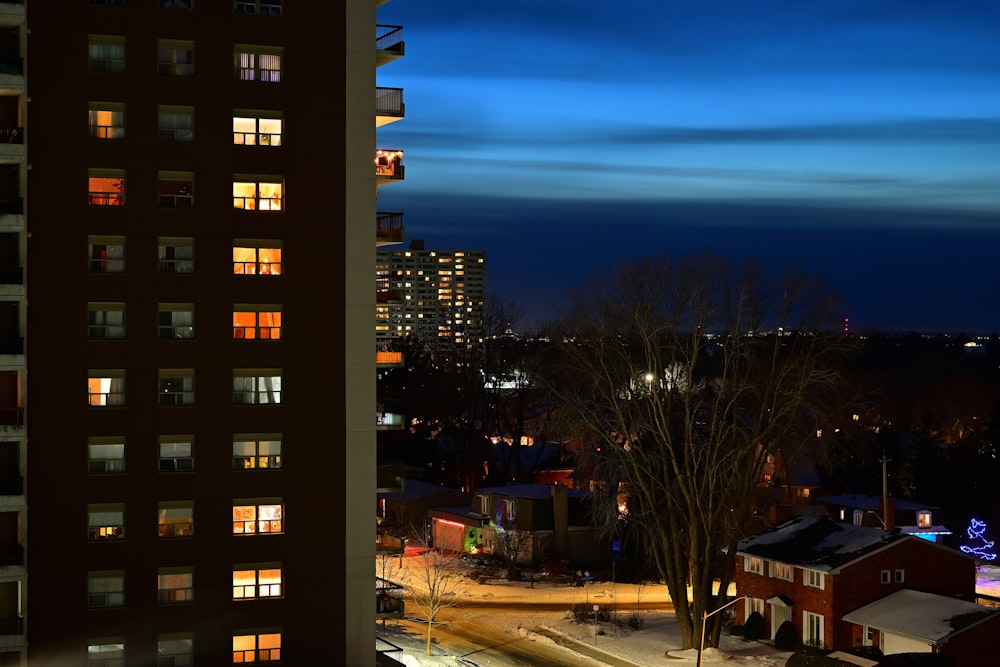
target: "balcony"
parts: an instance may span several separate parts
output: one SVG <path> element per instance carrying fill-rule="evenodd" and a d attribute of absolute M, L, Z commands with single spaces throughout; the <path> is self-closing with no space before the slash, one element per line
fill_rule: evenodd
<path fill-rule="evenodd" d="M 400 351 L 396 351 L 385 349 L 383 345 L 379 345 L 376 350 L 376 367 L 400 367 L 403 363 L 403 353 Z"/>
<path fill-rule="evenodd" d="M 404 176 L 404 167 L 402 164 L 403 154 L 403 150 L 378 149 L 375 156 L 376 180 L 376 185 L 381 185 L 395 181 L 403 180 Z"/>
<path fill-rule="evenodd" d="M 402 302 L 402 291 L 398 289 L 380 289 L 376 291 L 376 303 L 383 304 L 398 304 Z"/>
<path fill-rule="evenodd" d="M 19 215 L 23 214 L 24 208 L 24 201 L 23 197 L 0 197 L 0 215 Z"/>
<path fill-rule="evenodd" d="M 403 213 L 399 212 L 376 212 L 376 247 L 402 243 L 405 239 L 403 220 Z"/>
<path fill-rule="evenodd" d="M 403 102 L 403 89 L 399 88 L 377 87 L 375 104 L 376 110 L 376 127 L 380 127 L 399 120 L 403 118 L 405 114 L 405 106 Z"/>
<path fill-rule="evenodd" d="M 398 618 L 403 617 L 404 613 L 403 586 L 394 582 L 376 576 L 376 617 L 394 617 Z"/>
<path fill-rule="evenodd" d="M 384 533 L 378 533 L 376 536 L 376 553 L 389 555 L 396 554 L 402 554 L 405 549 L 405 543 L 402 537 L 392 535 Z"/>
<path fill-rule="evenodd" d="M 403 40 L 403 26 L 383 25 L 376 25 L 376 67 L 377 67 L 397 59 L 404 55 L 405 47 L 405 43 Z"/>

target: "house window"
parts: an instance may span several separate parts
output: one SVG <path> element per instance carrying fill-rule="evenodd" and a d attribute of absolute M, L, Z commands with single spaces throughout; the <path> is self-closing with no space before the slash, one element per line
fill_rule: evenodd
<path fill-rule="evenodd" d="M 236 176 L 233 182 L 233 209 L 264 211 L 279 211 L 283 209 L 283 184 L 280 176 L 272 176 L 262 177 L 258 180 L 254 180 L 254 177 L 242 177 Z"/>
<path fill-rule="evenodd" d="M 234 49 L 234 74 L 236 79 L 247 81 L 280 82 L 282 66 L 282 49 L 278 47 L 243 45 L 236 45 Z"/>
<path fill-rule="evenodd" d="M 124 667 L 125 661 L 125 637 L 109 637 L 105 638 L 92 639 L 88 641 L 88 652 L 87 667 Z"/>
<path fill-rule="evenodd" d="M 246 370 L 236 370 L 233 377 L 233 396 L 234 404 L 279 404 L 281 400 L 281 370 L 262 370 L 258 371 Z"/>
<path fill-rule="evenodd" d="M 794 567 L 789 564 L 775 561 L 771 561 L 771 577 L 788 581 L 794 581 Z"/>
<path fill-rule="evenodd" d="M 905 571 L 902 569 L 896 569 L 894 572 L 894 583 L 904 583 L 905 577 Z"/>
<path fill-rule="evenodd" d="M 97 407 L 114 406 L 125 406 L 125 372 L 122 368 L 114 370 L 88 370 L 88 405 Z"/>
<path fill-rule="evenodd" d="M 804 578 L 803 582 L 805 586 L 817 588 L 823 590 L 825 587 L 825 573 L 813 570 L 804 569 Z"/>
<path fill-rule="evenodd" d="M 864 512 L 859 509 L 855 509 L 853 513 L 853 524 L 857 526 L 861 526 L 863 522 L 863 518 Z"/>
<path fill-rule="evenodd" d="M 112 436 L 108 437 L 88 437 L 88 472 L 97 474 L 110 473 L 120 473 L 125 472 L 125 441 L 123 437 Z"/>
<path fill-rule="evenodd" d="M 172 567 L 170 568 L 159 568 L 157 579 L 157 600 L 161 603 L 192 602 L 194 597 L 193 580 L 193 568 L 188 567 L 180 568 Z"/>
<path fill-rule="evenodd" d="M 121 273 L 125 271 L 125 238 L 117 236 L 104 237 L 92 236 L 88 238 L 88 271 L 92 273 Z"/>
<path fill-rule="evenodd" d="M 194 339 L 194 304 L 173 304 L 165 303 L 158 305 L 158 315 L 159 339 L 164 340 Z"/>
<path fill-rule="evenodd" d="M 504 498 L 501 504 L 502 515 L 501 519 L 504 524 L 508 526 L 512 525 L 516 517 L 516 500 L 514 499 Z"/>
<path fill-rule="evenodd" d="M 96 73 L 106 72 L 117 73 L 126 72 L 126 44 L 124 36 L 98 35 L 88 35 L 88 71 Z"/>
<path fill-rule="evenodd" d="M 159 369 L 158 374 L 158 404 L 162 406 L 173 406 L 194 405 L 195 400 L 194 383 L 194 369 Z"/>
<path fill-rule="evenodd" d="M 233 117 L 233 129 L 234 145 L 252 145 L 276 147 L 281 145 L 281 139 L 283 124 L 283 119 L 276 111 L 274 116 L 265 116 L 262 112 L 236 111 Z"/>
<path fill-rule="evenodd" d="M 233 273 L 237 275 L 282 275 L 282 250 L 277 241 L 264 241 L 260 246 L 250 241 L 235 241 L 233 248 Z"/>
<path fill-rule="evenodd" d="M 159 8 L 162 9 L 187 10 L 192 10 L 194 6 L 194 0 L 159 0 Z"/>
<path fill-rule="evenodd" d="M 249 599 L 270 597 L 274 598 L 282 597 L 282 572 L 280 564 L 262 564 L 254 565 L 235 566 L 233 570 L 233 599 Z"/>
<path fill-rule="evenodd" d="M 161 472 L 190 471 L 194 469 L 193 445 L 193 436 L 160 436 L 158 443 L 158 468 Z"/>
<path fill-rule="evenodd" d="M 282 0 L 234 0 L 234 14 L 238 15 L 281 16 Z"/>
<path fill-rule="evenodd" d="M 744 608 L 745 614 L 744 622 L 752 613 L 756 612 L 762 616 L 764 613 L 764 600 L 760 598 L 748 597 Z"/>
<path fill-rule="evenodd" d="M 124 571 L 90 571 L 88 575 L 88 607 L 112 607 L 123 606 L 125 601 L 124 584 Z"/>
<path fill-rule="evenodd" d="M 100 139 L 125 139 L 125 111 L 126 107 L 125 103 L 105 102 L 89 102 L 88 107 L 88 135 Z"/>
<path fill-rule="evenodd" d="M 281 338 L 281 307 L 274 305 L 265 306 L 243 305 L 235 305 L 233 312 L 233 338 L 244 340 L 250 339 L 269 340 L 276 340 Z"/>
<path fill-rule="evenodd" d="M 194 664 L 193 657 L 193 633 L 170 633 L 159 635 L 157 645 L 157 667 L 189 667 Z"/>
<path fill-rule="evenodd" d="M 189 106 L 175 106 L 159 105 L 158 110 L 158 136 L 161 141 L 176 142 L 192 142 L 194 138 L 194 108 Z"/>
<path fill-rule="evenodd" d="M 88 303 L 88 338 L 93 340 L 125 339 L 125 303 Z"/>
<path fill-rule="evenodd" d="M 233 663 L 275 662 L 281 660 L 281 632 L 266 632 L 265 633 L 239 634 L 233 636 Z"/>
<path fill-rule="evenodd" d="M 763 575 L 763 559 L 759 557 L 746 555 L 744 557 L 745 572 Z"/>
<path fill-rule="evenodd" d="M 158 273 L 194 273 L 194 238 L 187 238 L 159 237 L 158 242 Z"/>
<path fill-rule="evenodd" d="M 282 514 L 282 505 L 280 501 L 238 501 L 233 504 L 233 534 L 283 533 Z"/>
<path fill-rule="evenodd" d="M 158 207 L 163 208 L 193 208 L 193 192 L 194 176 L 193 172 L 177 171 L 159 171 L 158 176 L 157 192 L 158 196 Z"/>
<path fill-rule="evenodd" d="M 189 537 L 193 535 L 193 511 L 194 505 L 193 501 L 160 501 L 158 505 L 158 536 L 163 537 Z"/>
<path fill-rule="evenodd" d="M 886 584 L 890 583 L 891 579 L 891 575 L 889 570 L 882 570 L 880 574 L 881 578 L 881 583 Z"/>
<path fill-rule="evenodd" d="M 100 169 L 90 168 L 88 172 L 88 186 L 89 204 L 95 206 L 123 206 L 125 202 L 125 170 L 117 169 Z"/>
<path fill-rule="evenodd" d="M 480 508 L 479 511 L 480 514 L 489 515 L 490 513 L 490 497 L 486 494 L 478 496 Z"/>
<path fill-rule="evenodd" d="M 932 523 L 932 513 L 926 510 L 922 510 L 917 512 L 917 521 L 918 527 L 925 528 L 931 527 Z"/>
<path fill-rule="evenodd" d="M 194 43 L 190 41 L 159 39 L 158 43 L 157 58 L 157 70 L 160 75 L 185 77 L 194 75 Z"/>
<path fill-rule="evenodd" d="M 233 470 L 276 469 L 282 468 L 282 436 L 278 434 L 238 434 L 233 436 Z"/>
<path fill-rule="evenodd" d="M 803 643 L 810 646 L 824 647 L 824 616 L 807 611 L 803 611 Z"/>
<path fill-rule="evenodd" d="M 116 503 L 114 504 L 88 504 L 88 539 L 92 541 L 100 541 L 124 539 L 125 535 L 125 508 L 124 504 Z"/>

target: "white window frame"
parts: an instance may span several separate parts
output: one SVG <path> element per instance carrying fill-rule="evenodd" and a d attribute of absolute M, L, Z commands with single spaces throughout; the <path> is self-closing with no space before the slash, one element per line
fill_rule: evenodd
<path fill-rule="evenodd" d="M 88 340 L 122 340 L 126 338 L 126 304 L 122 302 L 89 302 L 88 307 Z"/>
<path fill-rule="evenodd" d="M 794 566 L 790 564 L 777 561 L 770 561 L 770 573 L 772 578 L 788 581 L 794 581 Z"/>
<path fill-rule="evenodd" d="M 764 609 L 765 601 L 761 598 L 747 597 L 745 601 L 744 610 L 744 624 L 753 612 L 758 612 L 762 617 L 764 614 Z"/>
<path fill-rule="evenodd" d="M 891 574 L 890 570 L 881 570 L 880 576 L 880 580 L 881 584 L 889 584 L 891 581 Z"/>
<path fill-rule="evenodd" d="M 276 662 L 281 660 L 281 630 L 260 630 L 258 631 L 239 631 L 233 635 L 233 663 L 243 663 Z"/>
<path fill-rule="evenodd" d="M 126 405 L 126 378 L 124 369 L 110 369 L 106 370 L 90 369 L 88 373 L 87 384 L 88 400 L 87 404 L 92 407 L 122 407 Z"/>
<path fill-rule="evenodd" d="M 905 582 L 905 569 L 894 569 L 894 575 L 893 582 L 899 584 Z"/>
<path fill-rule="evenodd" d="M 825 573 L 820 571 L 803 568 L 803 585 L 807 587 L 817 588 L 821 590 L 825 590 Z"/>
<path fill-rule="evenodd" d="M 271 240 L 253 241 L 236 239 L 233 243 L 233 275 L 281 276 L 283 271 L 282 243 L 277 240 Z M 261 260 L 261 250 L 277 252 L 278 262 L 265 261 Z M 245 256 L 253 254 L 252 260 Z"/>
<path fill-rule="evenodd" d="M 803 610 L 803 638 L 802 636 L 803 644 L 825 647 L 825 620 L 823 616 L 809 611 Z"/>
<path fill-rule="evenodd" d="M 283 445 L 281 434 L 234 434 L 233 439 L 233 470 L 268 470 L 279 469 L 283 467 L 282 453 Z"/>
<path fill-rule="evenodd" d="M 87 505 L 88 515 L 88 541 L 113 541 L 125 539 L 126 535 L 125 512 L 125 503 L 96 503 Z"/>
<path fill-rule="evenodd" d="M 274 499 L 238 499 L 233 501 L 233 535 L 243 535 L 284 534 L 284 507 L 281 498 Z"/>
<path fill-rule="evenodd" d="M 188 500 L 180 501 L 162 501 L 158 502 L 157 531 L 160 538 L 170 539 L 190 537 L 194 535 L 194 501 Z"/>
<path fill-rule="evenodd" d="M 103 140 L 111 140 L 124 139 L 126 135 L 126 104 L 122 102 L 88 102 L 88 136 Z M 107 113 L 107 119 L 103 115 Z"/>
<path fill-rule="evenodd" d="M 284 597 L 282 564 L 278 563 L 258 563 L 233 565 L 233 600 L 249 600 L 267 598 L 277 599 Z"/>
<path fill-rule="evenodd" d="M 164 567 L 157 570 L 157 601 L 162 604 L 174 604 L 194 601 L 194 567 Z"/>
<path fill-rule="evenodd" d="M 182 436 L 159 436 L 158 441 L 158 471 L 163 472 L 189 472 L 194 470 L 195 463 L 194 454 L 194 437 L 190 435 Z"/>
<path fill-rule="evenodd" d="M 114 436 L 94 436 L 88 438 L 88 472 L 94 474 L 109 474 L 126 472 L 126 442 L 124 437 Z"/>
<path fill-rule="evenodd" d="M 280 147 L 282 142 L 282 137 L 285 120 L 281 112 L 241 110 L 237 109 L 233 113 L 233 145 Z M 277 123 L 276 132 L 270 126 Z M 262 125 L 269 126 L 262 130 Z"/>
<path fill-rule="evenodd" d="M 88 607 L 92 608 L 115 607 L 125 606 L 125 572 L 118 570 L 105 570 L 103 571 L 89 571 L 87 588 L 88 600 Z"/>
<path fill-rule="evenodd" d="M 233 371 L 233 400 L 235 405 L 279 405 L 281 401 L 282 387 L 282 369 L 238 369 Z"/>
<path fill-rule="evenodd" d="M 744 557 L 744 567 L 746 572 L 760 575 L 764 575 L 764 559 L 759 557 L 746 554 Z"/>

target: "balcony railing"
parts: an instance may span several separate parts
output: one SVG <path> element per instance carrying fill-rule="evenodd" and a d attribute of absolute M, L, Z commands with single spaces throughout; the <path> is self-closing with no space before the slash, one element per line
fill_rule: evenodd
<path fill-rule="evenodd" d="M 376 87 L 376 111 L 377 115 L 403 117 L 405 108 L 403 101 L 403 88 Z"/>
<path fill-rule="evenodd" d="M 0 635 L 23 635 L 23 617 L 16 617 L 14 618 L 0 618 Z"/>
<path fill-rule="evenodd" d="M 403 590 L 403 586 L 397 583 L 378 577 L 376 577 L 376 614 L 383 616 L 395 616 L 399 617 L 403 616 L 404 610 L 404 602 L 402 598 Z"/>
<path fill-rule="evenodd" d="M 378 149 L 375 156 L 376 176 L 380 179 L 402 180 L 404 176 L 404 169 L 402 164 L 403 154 L 403 150 Z"/>
<path fill-rule="evenodd" d="M 401 243 L 404 239 L 403 213 L 399 212 L 376 212 L 376 241 L 386 243 Z"/>
<path fill-rule="evenodd" d="M 23 207 L 24 199 L 21 197 L 0 197 L 0 214 L 23 214 L 24 206 Z"/>
<path fill-rule="evenodd" d="M 189 194 L 158 194 L 158 206 L 161 208 L 193 208 L 193 195 Z"/>
<path fill-rule="evenodd" d="M 22 127 L 0 127 L 0 143 L 15 144 L 23 144 L 23 140 L 24 132 Z"/>
<path fill-rule="evenodd" d="M 404 47 L 403 36 L 403 27 L 394 25 L 384 25 L 380 24 L 376 26 L 376 51 L 394 51 L 401 55 Z"/>

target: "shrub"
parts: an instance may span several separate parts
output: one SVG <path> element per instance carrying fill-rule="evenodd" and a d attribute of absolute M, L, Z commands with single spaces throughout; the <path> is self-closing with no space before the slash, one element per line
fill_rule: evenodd
<path fill-rule="evenodd" d="M 639 630 L 643 628 L 645 623 L 644 619 L 639 612 L 631 612 L 627 620 L 628 626 L 634 630 Z"/>
<path fill-rule="evenodd" d="M 739 624 L 734 624 L 726 628 L 727 635 L 735 637 L 744 637 L 745 633 L 745 629 L 743 625 Z"/>
<path fill-rule="evenodd" d="M 744 627 L 744 636 L 747 640 L 752 641 L 760 640 L 766 636 L 766 628 L 763 616 L 758 612 L 754 611 L 747 618 Z"/>
<path fill-rule="evenodd" d="M 783 651 L 793 651 L 800 647 L 800 641 L 797 630 L 791 621 L 785 621 L 779 627 L 774 636 L 774 647 Z"/>

